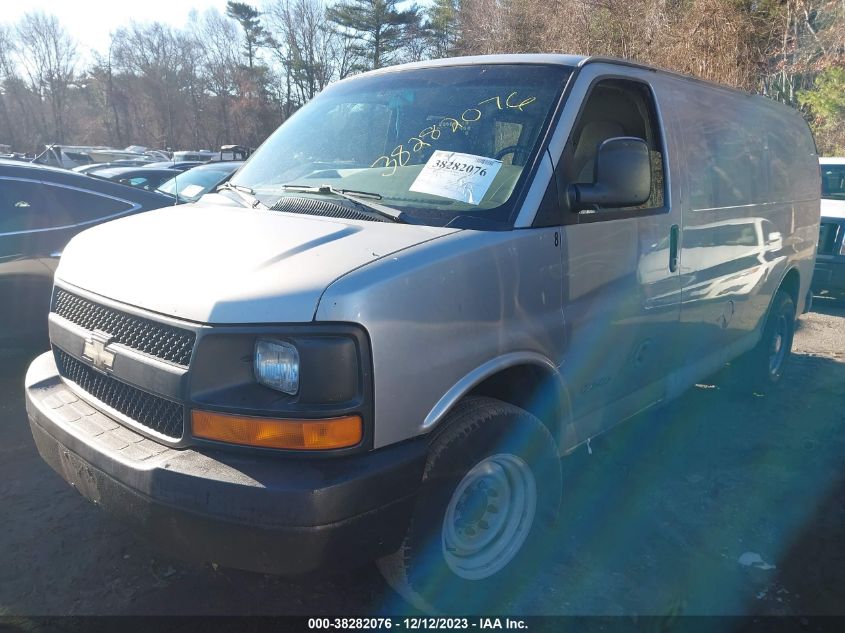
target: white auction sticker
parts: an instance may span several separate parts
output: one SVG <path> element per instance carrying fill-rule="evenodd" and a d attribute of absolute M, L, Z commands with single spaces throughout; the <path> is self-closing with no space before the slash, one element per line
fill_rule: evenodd
<path fill-rule="evenodd" d="M 193 196 L 198 194 L 203 191 L 203 186 L 194 184 L 192 184 L 185 187 L 180 193 L 186 196 Z"/>
<path fill-rule="evenodd" d="M 502 165 L 501 161 L 481 156 L 437 150 L 426 163 L 410 188 L 411 191 L 444 197 L 474 205 L 478 205 L 486 193 Z"/>

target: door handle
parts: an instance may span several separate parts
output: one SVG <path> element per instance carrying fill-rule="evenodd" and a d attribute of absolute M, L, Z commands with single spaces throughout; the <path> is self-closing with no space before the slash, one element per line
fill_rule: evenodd
<path fill-rule="evenodd" d="M 670 228 L 669 245 L 669 268 L 670 272 L 677 272 L 679 261 L 678 255 L 679 235 L 679 227 L 677 224 L 673 224 Z"/>

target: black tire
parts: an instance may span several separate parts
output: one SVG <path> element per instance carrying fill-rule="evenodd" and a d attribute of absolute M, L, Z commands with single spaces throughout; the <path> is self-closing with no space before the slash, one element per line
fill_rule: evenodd
<path fill-rule="evenodd" d="M 392 588 L 410 603 L 427 613 L 488 613 L 502 607 L 515 597 L 513 592 L 528 585 L 518 580 L 536 569 L 540 558 L 547 549 L 561 500 L 561 466 L 556 444 L 548 430 L 536 417 L 517 407 L 491 398 L 471 397 L 459 403 L 445 421 L 443 429 L 432 439 L 419 498 L 405 538 L 397 551 L 377 562 L 380 571 Z M 466 572 L 458 549 L 448 548 L 448 534 L 477 535 L 482 540 L 490 534 L 507 535 L 511 519 L 501 519 L 495 501 L 495 486 L 485 481 L 468 487 L 465 495 L 453 495 L 491 464 L 506 474 L 507 490 L 517 490 L 520 481 L 531 481 L 536 487 L 536 508 L 529 526 L 528 518 L 516 520 L 516 532 L 525 536 L 521 544 L 506 549 L 516 555 L 494 557 L 495 564 Z M 525 508 L 515 502 L 504 504 L 503 517 L 516 517 L 515 507 Z M 498 462 L 512 459 L 516 473 L 499 468 Z M 454 520 L 447 525 L 459 527 L 451 531 L 445 529 L 447 512 Z M 489 573 L 487 577 L 468 579 L 465 575 Z M 508 542 L 508 538 L 497 536 L 490 543 Z M 474 529 L 480 525 L 489 532 L 482 534 Z M 524 477 L 526 465 L 532 475 Z"/>
<path fill-rule="evenodd" d="M 732 364 L 730 379 L 735 388 L 762 393 L 769 391 L 781 381 L 789 361 L 795 329 L 796 309 L 793 301 L 789 294 L 783 290 L 778 290 L 771 305 L 760 341 L 753 349 Z"/>

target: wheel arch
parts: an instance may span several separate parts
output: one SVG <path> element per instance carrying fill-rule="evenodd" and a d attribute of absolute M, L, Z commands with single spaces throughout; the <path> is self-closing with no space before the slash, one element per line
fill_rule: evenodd
<path fill-rule="evenodd" d="M 487 362 L 468 374 L 454 385 L 438 402 L 424 419 L 424 429 L 430 431 L 438 427 L 457 403 L 469 396 L 488 396 L 524 409 L 539 419 L 548 429 L 558 446 L 562 446 L 566 422 L 571 419 L 571 401 L 568 391 L 556 366 L 544 356 L 530 352 L 518 352 L 505 355 Z"/>
<path fill-rule="evenodd" d="M 799 301 L 801 284 L 801 278 L 798 268 L 793 266 L 785 274 L 778 287 L 778 290 L 783 289 L 790 295 L 796 308 L 796 314 L 801 313 L 798 309 L 799 305 Z M 775 299 L 773 294 L 772 301 Z"/>
<path fill-rule="evenodd" d="M 799 306 L 799 301 L 801 281 L 800 272 L 796 266 L 790 266 L 783 275 L 769 298 L 769 301 L 765 311 L 758 318 L 756 327 L 752 333 L 754 343 L 750 345 L 742 351 L 747 351 L 760 341 L 762 337 L 777 294 L 780 290 L 784 290 L 788 293 L 794 304 L 796 309 L 796 319 L 801 313 Z"/>

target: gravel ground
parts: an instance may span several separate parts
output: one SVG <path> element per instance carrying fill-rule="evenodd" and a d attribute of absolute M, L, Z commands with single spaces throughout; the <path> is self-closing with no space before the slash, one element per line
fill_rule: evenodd
<path fill-rule="evenodd" d="M 841 537 L 845 514 L 845 307 L 817 300 L 813 312 L 800 318 L 788 380 L 781 391 L 766 397 L 733 395 L 723 388 L 725 377 L 718 376 L 663 409 L 629 421 L 564 460 L 567 497 L 549 562 L 529 584 L 515 586 L 511 611 L 516 614 L 845 614 L 845 544 Z M 314 614 L 373 615 L 411 611 L 385 585 L 373 566 L 340 575 L 289 579 L 187 564 L 164 556 L 79 496 L 39 459 L 27 426 L 21 388 L 25 369 L 35 350 L 0 351 L 0 614 Z"/>

